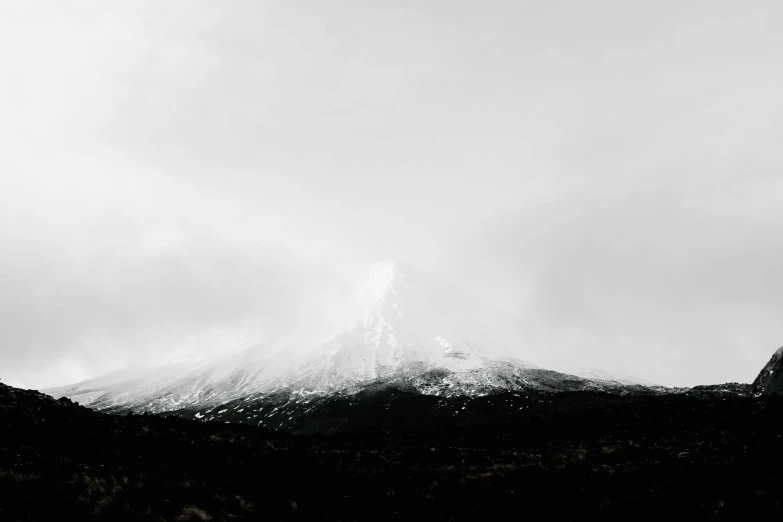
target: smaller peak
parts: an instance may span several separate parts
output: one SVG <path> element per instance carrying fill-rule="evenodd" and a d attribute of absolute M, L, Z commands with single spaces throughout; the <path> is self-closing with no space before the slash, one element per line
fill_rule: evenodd
<path fill-rule="evenodd" d="M 368 282 L 374 282 L 381 283 L 387 286 L 392 285 L 403 278 L 412 271 L 408 266 L 393 260 L 388 260 L 372 265 L 369 269 L 369 273 Z"/>
<path fill-rule="evenodd" d="M 372 265 L 369 269 L 368 278 L 359 293 L 363 297 L 375 301 L 381 298 L 389 292 L 394 293 L 396 287 L 405 281 L 406 275 L 409 271 L 407 267 L 398 262 L 392 260 L 389 260 Z"/>
<path fill-rule="evenodd" d="M 391 283 L 401 274 L 400 265 L 394 261 L 390 260 L 375 264 L 370 267 L 368 273 L 368 282 L 385 283 Z"/>
<path fill-rule="evenodd" d="M 381 273 L 394 272 L 399 270 L 402 265 L 394 260 L 387 260 L 380 262 L 376 263 L 370 266 L 369 270 L 371 274 Z"/>

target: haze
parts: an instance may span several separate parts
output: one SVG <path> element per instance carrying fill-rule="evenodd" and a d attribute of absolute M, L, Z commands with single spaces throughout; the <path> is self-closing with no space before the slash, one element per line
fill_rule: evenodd
<path fill-rule="evenodd" d="M 345 322 L 350 298 L 372 262 L 395 259 L 439 275 L 517 320 L 524 334 L 509 350 L 540 365 L 559 360 L 622 372 L 668 386 L 751 380 L 783 340 L 783 240 L 783 95 L 783 5 L 779 2 L 480 1 L 181 2 L 101 1 L 4 2 L 0 9 L 0 306 L 0 378 L 8 384 L 38 388 L 76 381 L 129 365 L 158 361 L 179 353 L 215 354 L 290 333 L 320 337 Z"/>

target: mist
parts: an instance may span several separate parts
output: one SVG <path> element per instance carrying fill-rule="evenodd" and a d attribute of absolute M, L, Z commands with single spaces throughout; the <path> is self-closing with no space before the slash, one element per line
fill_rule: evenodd
<path fill-rule="evenodd" d="M 783 225 L 782 126 L 783 110 L 783 7 L 777 2 L 502 2 L 302 2 L 292 5 L 263 2 L 36 2 L 0 6 L 0 57 L 5 65 L 0 97 L 0 378 L 11 385 L 39 388 L 73 382 L 138 363 L 155 363 L 181 351 L 213 356 L 293 333 L 314 342 L 351 321 L 354 295 L 372 263 L 392 258 L 439 276 L 515 322 L 521 337 L 505 350 L 544 366 L 571 362 L 622 372 L 667 386 L 751 380 L 783 340 L 779 231 Z"/>

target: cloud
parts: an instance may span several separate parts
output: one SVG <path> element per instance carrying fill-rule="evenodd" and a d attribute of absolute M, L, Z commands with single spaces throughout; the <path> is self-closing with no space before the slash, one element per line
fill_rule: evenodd
<path fill-rule="evenodd" d="M 778 297 L 783 290 L 783 277 L 777 267 L 783 251 L 775 232 L 781 220 L 780 211 L 771 212 L 769 204 L 782 189 L 778 180 L 765 180 L 717 206 L 719 198 L 683 191 L 682 184 L 628 193 L 609 190 L 560 199 L 555 208 L 543 206 L 495 218 L 466 239 L 471 248 L 452 252 L 449 257 L 457 263 L 453 273 L 474 274 L 468 285 L 487 292 L 488 298 L 516 314 L 525 327 L 529 352 L 539 354 L 545 347 L 550 361 L 569 360 L 602 368 L 612 368 L 665 384 L 692 384 L 703 382 L 752 379 L 783 335 L 777 319 L 783 309 Z"/>
<path fill-rule="evenodd" d="M 272 210 L 250 207 L 220 194 L 205 192 L 148 166 L 120 160 L 112 150 L 95 146 L 88 157 L 82 150 L 49 148 L 49 155 L 33 157 L 20 153 L 6 155 L 0 162 L 16 175 L 0 178 L 0 313 L 4 318 L 0 334 L 5 381 L 31 386 L 46 386 L 79 379 L 140 361 L 157 362 L 178 349 L 203 354 L 244 347 L 274 335 L 296 331 L 303 335 L 322 335 L 340 320 L 341 281 L 332 266 L 308 260 L 319 254 Z M 322 310 L 332 307 L 331 316 Z"/>
<path fill-rule="evenodd" d="M 4 374 L 32 382 L 42 367 L 67 359 L 78 362 L 86 375 L 139 361 L 159 361 L 180 348 L 199 354 L 214 354 L 222 350 L 242 348 L 276 335 L 292 332 L 323 334 L 325 326 L 321 309 L 337 283 L 336 274 L 305 262 L 281 246 L 249 245 L 216 237 L 190 235 L 173 246 L 164 247 L 151 254 L 133 250 L 84 250 L 76 261 L 73 249 L 63 249 L 44 244 L 21 244 L 5 241 L 2 248 L 2 257 L 0 314 L 4 317 L 1 339 L 4 350 Z"/>

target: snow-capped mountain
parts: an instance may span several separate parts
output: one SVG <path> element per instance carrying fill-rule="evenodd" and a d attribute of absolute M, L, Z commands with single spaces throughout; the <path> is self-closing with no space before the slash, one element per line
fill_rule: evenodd
<path fill-rule="evenodd" d="M 294 397 L 323 397 L 354 394 L 365 389 L 390 386 L 424 394 L 446 396 L 486 394 L 495 390 L 517 390 L 534 389 L 550 391 L 581 389 L 616 389 L 628 383 L 602 375 L 592 375 L 586 378 L 541 369 L 530 363 L 506 356 L 510 348 L 519 351 L 522 337 L 509 321 L 459 290 L 413 268 L 389 261 L 371 267 L 367 281 L 356 294 L 364 311 L 355 323 L 312 349 L 307 349 L 296 338 L 280 338 L 245 350 L 237 355 L 217 361 L 177 360 L 155 368 L 144 368 L 119 372 L 81 383 L 44 391 L 55 396 L 65 396 L 97 409 L 113 411 L 132 410 L 160 413 L 170 411 L 212 411 L 217 406 L 239 400 L 290 400 Z"/>

